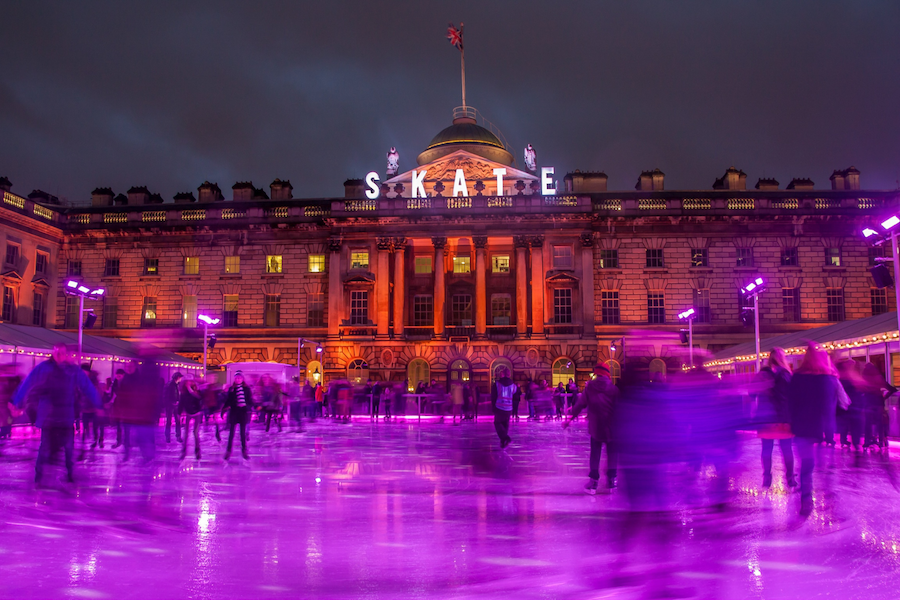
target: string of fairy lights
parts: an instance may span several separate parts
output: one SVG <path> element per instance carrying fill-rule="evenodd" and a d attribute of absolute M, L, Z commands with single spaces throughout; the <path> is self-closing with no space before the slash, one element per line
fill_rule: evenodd
<path fill-rule="evenodd" d="M 827 342 L 820 344 L 822 348 L 829 351 L 859 348 L 879 344 L 883 344 L 900 339 L 900 332 L 889 332 L 887 333 L 877 334 L 854 339 Z M 726 366 L 738 363 L 751 362 L 756 360 L 756 353 L 747 355 L 737 356 L 731 358 L 711 361 L 703 364 L 706 368 Z M 803 355 L 806 351 L 806 345 L 797 347 L 787 348 L 785 350 L 786 355 Z M 768 359 L 769 353 L 767 352 L 760 352 L 760 359 Z"/>

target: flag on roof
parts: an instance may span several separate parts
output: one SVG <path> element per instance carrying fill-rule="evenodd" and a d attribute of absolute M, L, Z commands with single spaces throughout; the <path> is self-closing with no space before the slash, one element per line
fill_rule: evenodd
<path fill-rule="evenodd" d="M 461 51 L 463 50 L 463 32 L 462 30 L 464 25 L 461 22 L 459 30 L 451 23 L 448 28 L 447 37 L 451 44 L 456 47 Z"/>

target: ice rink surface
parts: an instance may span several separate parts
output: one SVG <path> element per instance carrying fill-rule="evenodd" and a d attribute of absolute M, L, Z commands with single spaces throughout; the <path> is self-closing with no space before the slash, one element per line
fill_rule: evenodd
<path fill-rule="evenodd" d="M 759 440 L 745 434 L 739 459 L 728 476 L 733 500 L 725 510 L 709 506 L 705 492 L 715 471 L 704 468 L 698 477 L 676 464 L 664 479 L 671 510 L 648 514 L 629 513 L 626 498 L 627 477 L 620 475 L 618 489 L 589 496 L 583 492 L 588 463 L 588 438 L 583 420 L 564 431 L 557 422 L 513 422 L 511 448 L 501 452 L 490 420 L 456 426 L 431 421 L 375 423 L 360 418 L 347 425 L 318 420 L 303 433 L 266 433 L 255 422 L 251 427 L 250 460 L 221 461 L 224 448 L 208 429 L 202 434 L 202 460 L 179 461 L 180 446 L 160 444 L 157 460 L 143 466 L 138 458 L 123 464 L 118 449 L 91 452 L 76 467 L 76 484 L 67 484 L 60 466 L 47 468 L 44 488 L 35 489 L 32 471 L 38 440 L 17 437 L 0 448 L 0 598 L 664 598 L 824 598 L 880 600 L 900 598 L 900 449 L 866 454 L 819 448 L 813 513 L 807 520 L 798 517 L 798 494 L 786 491 L 779 448 L 775 448 L 775 483 L 769 491 L 760 488 Z"/>

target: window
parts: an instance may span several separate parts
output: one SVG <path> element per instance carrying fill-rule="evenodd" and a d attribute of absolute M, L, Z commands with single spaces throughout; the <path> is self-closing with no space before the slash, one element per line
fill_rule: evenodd
<path fill-rule="evenodd" d="M 307 300 L 307 326 L 312 327 L 325 327 L 325 310 L 324 293 L 318 292 L 308 293 Z"/>
<path fill-rule="evenodd" d="M 509 255 L 492 255 L 492 273 L 510 273 L 510 259 Z"/>
<path fill-rule="evenodd" d="M 451 319 L 450 324 L 456 326 L 470 326 L 473 324 L 472 317 L 472 296 L 468 294 L 455 294 L 451 300 Z"/>
<path fill-rule="evenodd" d="M 790 248 L 783 248 L 781 254 L 781 266 L 790 267 L 795 267 L 799 266 L 799 251 L 797 247 L 792 247 Z"/>
<path fill-rule="evenodd" d="M 417 295 L 413 297 L 413 326 L 420 327 L 427 327 L 433 325 L 433 297 L 430 295 Z"/>
<path fill-rule="evenodd" d="M 827 315 L 828 321 L 836 322 L 845 320 L 844 301 L 844 294 L 843 289 L 826 289 L 827 309 Z"/>
<path fill-rule="evenodd" d="M 875 260 L 884 257 L 884 251 L 882 246 L 876 246 L 868 248 L 868 263 L 870 267 L 876 266 L 880 261 Z"/>
<path fill-rule="evenodd" d="M 266 255 L 266 274 L 278 274 L 282 273 L 282 268 L 283 264 L 281 255 Z"/>
<path fill-rule="evenodd" d="M 887 301 L 886 290 L 873 288 L 870 292 L 871 294 L 871 311 L 873 316 L 882 314 L 887 312 Z"/>
<path fill-rule="evenodd" d="M 196 295 L 184 295 L 182 303 L 182 327 L 187 328 L 193 328 L 198 327 L 197 316 L 198 318 L 198 301 Z"/>
<path fill-rule="evenodd" d="M 116 277 L 120 276 L 120 259 L 116 258 L 111 259 L 106 259 L 104 267 L 104 277 Z"/>
<path fill-rule="evenodd" d="M 311 273 L 324 273 L 326 268 L 325 263 L 325 254 L 310 254 L 308 257 L 308 271 Z"/>
<path fill-rule="evenodd" d="M 665 383 L 666 379 L 666 372 L 667 368 L 664 360 L 655 357 L 649 364 L 649 371 L 650 381 L 656 383 Z"/>
<path fill-rule="evenodd" d="M 420 383 L 424 383 L 427 385 L 430 381 L 430 366 L 428 362 L 421 358 L 415 358 L 409 362 L 407 371 L 408 381 L 408 391 L 415 391 Z"/>
<path fill-rule="evenodd" d="M 574 265 L 573 250 L 571 246 L 567 245 L 554 245 L 552 248 L 552 264 L 554 269 L 573 269 Z"/>
<path fill-rule="evenodd" d="M 610 373 L 610 377 L 614 385 L 618 384 L 621 377 L 621 367 L 618 361 L 612 359 L 606 360 L 606 365 L 608 368 Z"/>
<path fill-rule="evenodd" d="M 414 259 L 414 270 L 415 274 L 428 274 L 432 273 L 432 266 L 433 258 L 430 256 L 416 256 Z"/>
<path fill-rule="evenodd" d="M 604 269 L 615 269 L 619 268 L 618 253 L 618 249 L 602 249 L 600 252 L 599 268 Z"/>
<path fill-rule="evenodd" d="M 458 274 L 466 274 L 471 272 L 471 257 L 467 255 L 468 256 L 453 256 L 453 273 Z"/>
<path fill-rule="evenodd" d="M 113 329 L 118 327 L 118 300 L 114 297 L 104 297 L 103 302 L 103 315 L 102 324 L 103 328 Z"/>
<path fill-rule="evenodd" d="M 73 329 L 78 328 L 79 312 L 79 297 L 66 296 L 65 299 L 64 328 Z"/>
<path fill-rule="evenodd" d="M 654 293 L 648 293 L 647 298 L 648 322 L 651 324 L 663 324 L 666 322 L 664 294 Z"/>
<path fill-rule="evenodd" d="M 691 267 L 708 267 L 709 265 L 708 256 L 709 258 L 709 252 L 707 248 L 695 248 L 691 250 Z"/>
<path fill-rule="evenodd" d="M 459 359 L 451 363 L 451 367 L 449 373 L 451 383 L 452 382 L 468 382 L 470 379 L 470 366 L 465 360 Z"/>
<path fill-rule="evenodd" d="M 264 315 L 264 323 L 266 327 L 280 327 L 280 295 L 276 294 L 265 294 Z"/>
<path fill-rule="evenodd" d="M 601 292 L 601 320 L 603 324 L 611 325 L 620 324 L 620 319 L 619 296 L 619 291 L 607 291 L 605 290 Z"/>
<path fill-rule="evenodd" d="M 142 320 L 141 327 L 155 327 L 157 319 L 157 297 L 144 297 L 142 308 Z"/>
<path fill-rule="evenodd" d="M 240 256 L 235 255 L 225 256 L 225 274 L 240 274 Z"/>
<path fill-rule="evenodd" d="M 7 286 L 3 286 L 2 313 L 0 316 L 4 322 L 13 323 L 15 319 L 16 306 L 15 303 L 15 292 L 14 288 Z"/>
<path fill-rule="evenodd" d="M 830 247 L 825 249 L 825 266 L 841 267 L 841 248 Z"/>
<path fill-rule="evenodd" d="M 144 258 L 144 275 L 159 275 L 159 258 Z"/>
<path fill-rule="evenodd" d="M 313 360 L 307 363 L 305 367 L 305 378 L 313 385 L 321 382 L 323 369 L 321 363 L 321 362 Z"/>
<path fill-rule="evenodd" d="M 564 358 L 559 358 L 552 364 L 552 379 L 551 384 L 555 389 L 561 382 L 564 386 L 567 385 L 570 378 L 575 379 L 575 367 L 574 362 L 570 359 L 562 357 Z"/>
<path fill-rule="evenodd" d="M 350 383 L 359 384 L 365 383 L 369 377 L 369 365 L 362 359 L 355 359 L 348 365 L 347 376 Z"/>
<path fill-rule="evenodd" d="M 557 324 L 568 324 L 572 323 L 572 289 L 568 288 L 558 288 L 553 290 L 553 300 L 554 322 Z"/>
<path fill-rule="evenodd" d="M 199 257 L 193 256 L 184 257 L 184 275 L 199 275 Z"/>
<path fill-rule="evenodd" d="M 6 263 L 9 264 L 14 265 L 18 262 L 19 254 L 19 246 L 16 244 L 8 243 L 6 247 Z"/>
<path fill-rule="evenodd" d="M 43 293 L 35 292 L 33 295 L 33 325 L 38 326 L 44 326 L 45 312 L 44 297 Z"/>
<path fill-rule="evenodd" d="M 67 265 L 67 275 L 70 277 L 80 277 L 82 272 L 82 264 L 80 260 L 68 260 Z"/>
<path fill-rule="evenodd" d="M 753 258 L 753 248 L 736 248 L 736 267 L 754 267 Z"/>
<path fill-rule="evenodd" d="M 351 291 L 350 316 L 350 325 L 363 325 L 368 324 L 368 291 Z"/>
<path fill-rule="evenodd" d="M 646 249 L 646 268 L 664 268 L 664 260 L 663 249 Z"/>
<path fill-rule="evenodd" d="M 798 322 L 801 320 L 800 303 L 800 297 L 799 288 L 782 288 L 783 322 Z"/>
<path fill-rule="evenodd" d="M 351 269 L 363 269 L 368 270 L 369 266 L 369 255 L 368 251 L 352 251 L 351 254 Z"/>
<path fill-rule="evenodd" d="M 495 294 L 491 296 L 491 323 L 494 325 L 510 325 L 511 315 L 511 295 L 507 294 Z"/>
<path fill-rule="evenodd" d="M 36 273 L 47 273 L 47 266 L 49 262 L 49 258 L 47 254 L 39 251 L 36 253 L 35 268 Z"/>
<path fill-rule="evenodd" d="M 709 323 L 711 319 L 710 298 L 710 289 L 693 289 L 693 306 L 696 312 L 695 321 L 699 323 Z"/>
<path fill-rule="evenodd" d="M 239 295 L 235 294 L 227 294 L 223 296 L 223 325 L 226 327 L 238 327 L 239 313 Z"/>

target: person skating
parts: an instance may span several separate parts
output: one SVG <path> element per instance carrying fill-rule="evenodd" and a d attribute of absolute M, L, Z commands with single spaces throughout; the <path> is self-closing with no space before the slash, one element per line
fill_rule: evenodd
<path fill-rule="evenodd" d="M 252 394 L 250 388 L 245 382 L 241 371 L 236 371 L 234 381 L 227 394 L 225 403 L 222 410 L 222 415 L 228 410 L 228 417 L 229 435 L 224 460 L 230 460 L 236 426 L 239 426 L 242 455 L 246 461 L 250 458 L 247 448 L 247 434 L 246 429 L 253 406 Z"/>
<path fill-rule="evenodd" d="M 165 387 L 163 400 L 165 411 L 165 432 L 164 432 L 166 443 L 171 443 L 171 428 L 173 420 L 175 425 L 176 441 L 182 443 L 181 427 L 179 409 L 180 391 L 180 387 L 183 376 L 180 372 L 175 372 L 170 381 Z"/>
<path fill-rule="evenodd" d="M 510 444 L 511 440 L 509 433 L 509 426 L 513 405 L 513 397 L 516 390 L 516 385 L 509 376 L 509 370 L 504 366 L 500 371 L 500 378 L 493 383 L 491 395 L 492 406 L 494 413 L 494 423 L 495 429 L 500 440 L 501 448 L 505 448 Z"/>
<path fill-rule="evenodd" d="M 599 477 L 599 466 L 603 443 L 607 446 L 607 488 L 616 488 L 617 458 L 615 450 L 611 446 L 612 437 L 611 433 L 613 414 L 619 395 L 617 387 L 611 381 L 608 366 L 598 362 L 594 368 L 594 379 L 588 381 L 580 398 L 572 408 L 572 419 L 576 418 L 581 411 L 587 409 L 590 444 L 589 480 L 585 487 L 585 491 L 590 494 L 595 494 L 598 487 Z M 563 427 L 569 427 L 571 420 L 567 419 Z"/>
<path fill-rule="evenodd" d="M 55 344 L 52 350 L 51 358 L 35 367 L 13 396 L 13 405 L 21 407 L 29 396 L 35 397 L 37 411 L 35 425 L 41 429 L 41 440 L 35 467 L 35 483 L 40 484 L 44 466 L 60 448 L 64 451 L 68 482 L 74 482 L 74 429 L 77 394 L 81 394 L 85 401 L 97 408 L 102 407 L 96 389 L 87 376 L 77 365 L 71 363 L 69 349 L 65 344 Z"/>
<path fill-rule="evenodd" d="M 183 460 L 186 456 L 188 443 L 191 433 L 191 425 L 193 422 L 193 435 L 195 443 L 195 458 L 200 461 L 201 455 L 199 437 L 199 429 L 203 416 L 203 410 L 200 392 L 196 381 L 192 380 L 185 380 L 181 387 L 179 405 L 179 410 L 185 417 L 183 443 L 180 459 Z"/>
<path fill-rule="evenodd" d="M 758 407 L 757 411 L 758 435 L 762 442 L 763 487 L 770 488 L 772 483 L 772 458 L 775 441 L 777 439 L 784 460 L 786 483 L 792 488 L 798 485 L 794 475 L 794 459 L 788 400 L 788 389 L 792 378 L 783 349 L 776 347 L 771 350 L 767 365 L 760 370 L 757 380 L 759 388 L 757 397 Z"/>

